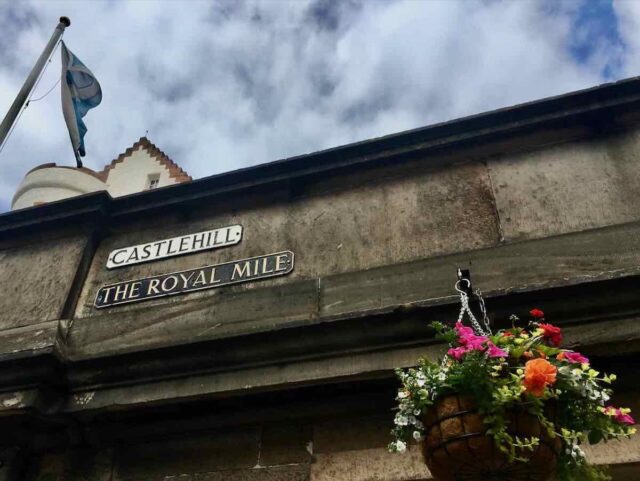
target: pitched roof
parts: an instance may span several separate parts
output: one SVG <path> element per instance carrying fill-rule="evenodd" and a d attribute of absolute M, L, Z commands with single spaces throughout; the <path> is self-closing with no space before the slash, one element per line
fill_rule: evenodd
<path fill-rule="evenodd" d="M 170 178 L 175 179 L 177 183 L 189 182 L 194 179 L 189 175 L 169 157 L 155 145 L 143 136 L 130 147 L 128 148 L 115 159 L 105 166 L 103 170 L 97 173 L 103 179 L 101 180 L 106 181 L 109 171 L 115 168 L 116 164 L 123 162 L 125 158 L 130 157 L 134 151 L 141 147 L 145 149 L 151 157 L 156 159 L 162 165 L 166 167 L 169 172 Z"/>

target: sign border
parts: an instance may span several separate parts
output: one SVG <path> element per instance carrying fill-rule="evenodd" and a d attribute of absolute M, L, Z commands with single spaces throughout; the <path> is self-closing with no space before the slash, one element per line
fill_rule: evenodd
<path fill-rule="evenodd" d="M 239 223 L 229 225 L 183 235 L 158 240 L 124 247 L 112 249 L 107 256 L 105 267 L 108 270 L 112 270 L 129 267 L 150 262 L 161 261 L 167 259 L 213 250 L 239 245 L 242 241 L 244 236 L 244 226 Z M 162 257 L 142 260 L 123 265 L 109 267 L 108 264 L 111 257 L 114 251 L 147 245 L 156 242 L 161 242 L 192 235 L 228 228 L 237 226 L 240 227 L 240 237 L 237 242 L 219 246 L 213 246 L 196 250 L 182 252 L 178 252 Z"/>
<path fill-rule="evenodd" d="M 290 249 L 273 253 L 266 254 L 225 262 L 172 272 L 153 275 L 151 276 L 126 280 L 100 286 L 96 292 L 93 305 L 94 309 L 104 309 L 120 305 L 152 300 L 172 296 L 200 291 L 209 289 L 213 289 L 241 283 L 256 281 L 290 274 L 294 270 L 295 260 L 295 254 Z M 130 282 L 145 280 L 161 276 L 167 276 L 179 274 L 200 269 L 204 269 L 218 267 L 222 265 L 231 264 L 248 261 L 255 259 L 277 255 L 287 253 L 291 255 L 291 265 L 289 269 L 280 273 L 273 273 L 262 276 L 258 278 L 248 279 L 242 279 L 226 283 L 222 285 L 210 285 L 188 290 L 162 294 L 156 296 L 117 302 L 108 305 L 100 306 L 97 305 L 97 299 L 99 294 L 102 289 Z"/>

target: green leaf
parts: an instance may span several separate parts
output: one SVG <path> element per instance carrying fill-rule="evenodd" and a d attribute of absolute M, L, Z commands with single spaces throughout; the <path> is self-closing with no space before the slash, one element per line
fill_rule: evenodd
<path fill-rule="evenodd" d="M 603 436 L 601 431 L 597 430 L 593 430 L 588 433 L 588 440 L 590 444 L 596 444 L 603 440 Z"/>
<path fill-rule="evenodd" d="M 519 358 L 522 356 L 526 349 L 526 347 L 519 347 L 517 348 L 513 348 L 510 352 L 510 357 L 515 358 Z"/>
<path fill-rule="evenodd" d="M 542 344 L 538 345 L 536 348 L 548 356 L 551 357 L 556 355 L 562 351 L 562 349 L 560 349 Z"/>

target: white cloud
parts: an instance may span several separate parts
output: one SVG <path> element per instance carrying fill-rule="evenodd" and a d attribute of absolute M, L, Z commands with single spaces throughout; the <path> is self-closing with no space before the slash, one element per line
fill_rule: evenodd
<path fill-rule="evenodd" d="M 625 75 L 630 76 L 635 76 L 640 75 L 640 42 L 638 32 L 640 32 L 640 2 L 633 0 L 614 0 L 613 6 L 619 21 L 620 32 L 625 49 L 624 54 Z"/>
<path fill-rule="evenodd" d="M 561 4 L 522 0 L 356 2 L 257 1 L 179 2 L 162 1 L 94 2 L 28 2 L 0 4 L 0 78 L 0 112 L 5 112 L 62 13 L 73 21 L 65 36 L 68 47 L 95 73 L 103 86 L 103 103 L 84 118 L 88 127 L 86 165 L 97 170 L 149 130 L 149 138 L 194 176 L 198 177 L 377 136 L 594 85 L 603 81 L 602 67 L 614 53 L 605 39 L 592 39 L 602 43 L 596 56 L 580 63 L 569 53 L 573 25 L 581 2 Z M 6 206 L 25 171 L 44 162 L 75 165 L 60 109 L 58 88 L 46 98 L 28 108 L 0 158 L 0 207 Z M 640 64 L 640 41 L 637 36 L 640 2 L 615 2 L 616 12 L 625 11 L 621 29 L 627 44 L 628 75 Z M 35 94 L 45 93 L 60 73 L 57 53 Z"/>

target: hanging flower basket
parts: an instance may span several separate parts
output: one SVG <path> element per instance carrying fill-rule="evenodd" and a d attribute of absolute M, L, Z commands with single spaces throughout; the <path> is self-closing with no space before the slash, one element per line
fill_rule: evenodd
<path fill-rule="evenodd" d="M 523 438 L 539 438 L 540 442 L 534 449 L 523 452 L 520 461 L 510 460 L 508 455 L 501 451 L 487 432 L 489 428 L 473 400 L 470 396 L 450 395 L 439 399 L 428 409 L 423 417 L 424 437 L 422 448 L 426 464 L 435 478 L 441 481 L 493 481 L 497 480 L 528 481 L 547 481 L 553 477 L 562 445 L 558 437 L 551 437 L 536 416 L 529 413 L 524 406 L 512 409 L 505 413 L 509 426 L 508 433 L 512 436 Z M 553 413 L 548 413 L 548 418 L 554 419 Z"/>
<path fill-rule="evenodd" d="M 615 375 L 602 375 L 591 367 L 588 359 L 579 353 L 561 348 L 562 334 L 561 329 L 545 322 L 543 312 L 537 308 L 530 311 L 531 320 L 525 324 L 512 315 L 512 327 L 493 334 L 480 297 L 484 317 L 482 325 L 469 309 L 467 294 L 460 289 L 462 309 L 454 329 L 439 323 L 433 323 L 438 338 L 449 343 L 449 349 L 440 364 L 421 359 L 417 368 L 397 371 L 402 384 L 397 396 L 398 407 L 390 450 L 402 452 L 413 439 L 421 443 L 426 464 L 437 481 L 593 481 L 608 479 L 602 469 L 588 464 L 580 445 L 629 436 L 635 432 L 634 421 L 628 409 L 614 407 L 608 404 L 612 392 L 608 387 L 615 379 Z M 465 313 L 474 328 L 463 325 Z"/>

